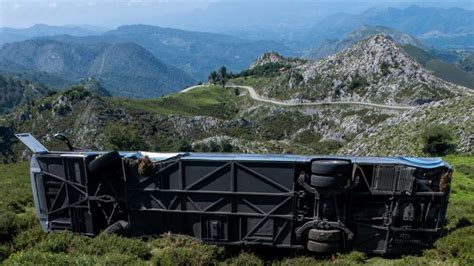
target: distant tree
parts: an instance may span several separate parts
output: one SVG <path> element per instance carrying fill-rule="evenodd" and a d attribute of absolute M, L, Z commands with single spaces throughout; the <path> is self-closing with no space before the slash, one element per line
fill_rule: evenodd
<path fill-rule="evenodd" d="M 140 150 L 147 149 L 148 146 L 142 136 L 137 130 L 119 123 L 114 123 L 108 125 L 105 130 L 106 149 L 117 150 Z"/>
<path fill-rule="evenodd" d="M 224 66 L 220 67 L 220 68 L 218 72 L 218 77 L 220 82 L 223 88 L 224 86 L 225 88 L 226 81 L 227 83 L 227 77 L 228 79 L 227 74 L 228 76 L 227 71 L 227 70 L 225 66 Z"/>
<path fill-rule="evenodd" d="M 451 132 L 448 128 L 439 126 L 433 126 L 425 129 L 422 135 L 423 142 L 424 148 L 423 146 L 423 151 L 428 154 L 434 156 L 443 156 L 455 150 L 455 146 L 453 142 L 453 137 Z"/>
<path fill-rule="evenodd" d="M 213 84 L 211 85 L 216 85 L 216 84 L 218 80 L 218 75 L 216 71 L 212 71 L 209 75 L 208 79 L 209 81 L 209 83 Z"/>

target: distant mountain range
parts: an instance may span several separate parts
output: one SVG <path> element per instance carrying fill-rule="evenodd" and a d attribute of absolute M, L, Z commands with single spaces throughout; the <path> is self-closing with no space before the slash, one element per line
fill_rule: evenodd
<path fill-rule="evenodd" d="M 284 45 L 276 41 L 249 41 L 244 39 L 240 39 L 229 35 L 199 32 L 195 32 L 147 25 L 129 25 L 127 26 L 122 26 L 114 30 L 108 31 L 100 35 L 77 37 L 78 36 L 63 35 L 51 37 L 43 37 L 43 39 L 50 39 L 63 42 L 86 44 L 107 43 L 116 43 L 133 42 L 143 47 L 149 51 L 157 58 L 165 63 L 176 66 L 187 73 L 196 80 L 206 81 L 209 73 L 214 70 L 224 65 L 231 71 L 239 71 L 246 68 L 251 61 L 263 53 L 272 50 L 276 50 L 286 54 L 291 54 L 291 51 Z"/>
<path fill-rule="evenodd" d="M 105 30 L 104 28 L 92 26 L 54 26 L 42 24 L 37 24 L 28 28 L 18 29 L 5 27 L 0 29 L 0 45 L 5 43 L 21 41 L 29 39 L 36 37 L 44 36 L 65 35 L 65 34 L 73 36 L 81 36 L 94 35 L 99 34 Z"/>
<path fill-rule="evenodd" d="M 6 74 L 41 83 L 53 88 L 64 88 L 88 78 L 92 77 L 112 95 L 140 98 L 156 97 L 173 92 L 199 81 L 206 81 L 209 73 L 225 64 L 229 72 L 238 72 L 246 69 L 255 58 L 268 51 L 275 51 L 285 56 L 305 56 L 310 59 L 320 59 L 349 48 L 355 43 L 374 34 L 383 33 L 391 38 L 428 70 L 445 80 L 470 88 L 474 87 L 472 48 L 474 41 L 474 11 L 457 8 L 446 9 L 412 6 L 404 9 L 388 8 L 370 9 L 360 14 L 336 14 L 317 21 L 314 27 L 307 26 L 316 22 L 308 21 L 289 32 L 283 32 L 273 39 L 271 34 L 258 34 L 262 28 L 250 29 L 252 37 L 248 40 L 245 31 L 231 31 L 237 35 L 189 31 L 146 25 L 127 25 L 111 30 L 90 26 L 52 26 L 40 24 L 24 29 L 0 28 L 0 74 Z"/>
<path fill-rule="evenodd" d="M 81 80 L 88 77 L 95 77 L 113 95 L 126 97 L 143 98 L 157 97 L 176 91 L 194 83 L 193 79 L 183 71 L 173 66 L 164 63 L 154 57 L 149 51 L 134 43 L 119 43 L 115 44 L 103 43 L 91 43 L 87 44 L 77 43 L 68 43 L 52 40 L 39 39 L 13 43 L 4 44 L 0 50 L 0 72 L 7 74 L 21 73 L 23 77 L 41 83 L 58 88 L 77 83 Z"/>
<path fill-rule="evenodd" d="M 419 38 L 427 45 L 438 48 L 455 47 L 472 47 L 474 43 L 474 11 L 460 8 L 451 8 L 447 9 L 427 7 L 411 6 L 405 9 L 389 8 L 372 8 L 360 14 L 354 15 L 355 14 L 338 13 L 327 17 L 321 20 L 311 29 L 303 32 L 300 38 L 301 40 L 313 45 L 329 38 L 340 38 L 363 25 L 378 25 L 392 28 Z"/>

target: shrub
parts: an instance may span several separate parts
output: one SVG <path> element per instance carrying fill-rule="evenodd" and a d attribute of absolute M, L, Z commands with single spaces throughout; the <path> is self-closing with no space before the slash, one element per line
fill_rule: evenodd
<path fill-rule="evenodd" d="M 351 80 L 349 84 L 349 88 L 350 90 L 354 90 L 358 88 L 366 87 L 368 84 L 367 79 L 363 77 L 362 77 L 358 74 L 356 74 Z"/>
<path fill-rule="evenodd" d="M 79 252 L 86 254 L 95 255 L 102 255 L 111 253 L 114 254 L 125 254 L 136 258 L 145 259 L 149 259 L 151 250 L 146 242 L 136 238 L 122 237 L 115 235 L 101 234 L 98 236 L 93 238 L 89 238 L 88 245 L 80 248 Z"/>
<path fill-rule="evenodd" d="M 176 142 L 174 149 L 174 151 L 187 152 L 192 152 L 193 150 L 192 144 L 189 141 L 185 140 L 178 140 L 180 141 Z"/>
<path fill-rule="evenodd" d="M 114 150 L 144 150 L 148 148 L 144 139 L 137 130 L 119 123 L 112 123 L 114 124 L 109 124 L 105 130 L 106 148 Z"/>
<path fill-rule="evenodd" d="M 9 254 L 9 248 L 5 245 L 0 245 L 0 262 L 1 262 L 8 258 Z"/>
<path fill-rule="evenodd" d="M 455 150 L 455 146 L 453 143 L 453 137 L 449 129 L 445 127 L 436 126 L 432 126 L 425 129 L 422 135 L 423 145 L 423 151 L 428 154 L 434 156 L 442 156 L 446 155 L 451 152 Z"/>
<path fill-rule="evenodd" d="M 256 256 L 256 255 L 248 253 L 241 253 L 236 257 L 229 259 L 224 262 L 225 265 L 244 266 L 257 266 L 264 265 L 264 264 L 263 260 Z M 296 264 L 291 264 L 294 265 L 298 265 Z"/>
<path fill-rule="evenodd" d="M 9 265 L 93 265 L 98 263 L 93 257 L 82 255 L 73 255 L 61 253 L 57 254 L 37 251 L 33 250 L 28 250 L 28 251 L 17 253 L 12 255 L 4 262 Z"/>
<path fill-rule="evenodd" d="M 36 245 L 34 249 L 42 252 L 61 253 L 80 254 L 97 256 L 101 256 L 109 254 L 125 254 L 136 259 L 146 259 L 150 257 L 150 249 L 146 243 L 146 242 L 133 238 L 128 238 L 112 235 L 102 234 L 96 237 L 92 238 L 84 236 L 76 235 L 68 231 L 64 231 L 66 232 L 49 234 L 48 235 L 45 240 Z"/>
<path fill-rule="evenodd" d="M 152 265 L 206 265 L 215 264 L 222 255 L 223 253 L 223 248 L 218 246 L 203 244 L 189 237 L 181 235 L 170 235 L 168 234 L 152 241 L 150 244 L 153 248 L 152 253 L 153 254 L 152 261 Z"/>
<path fill-rule="evenodd" d="M 384 61 L 383 61 L 380 66 L 381 71 L 383 76 L 385 76 L 389 74 L 390 72 L 389 68 L 390 66 L 388 62 Z"/>
<path fill-rule="evenodd" d="M 318 263 L 318 261 L 313 257 L 305 257 L 301 256 L 303 257 L 297 257 L 285 259 L 278 263 L 277 265 L 284 266 L 289 265 L 287 266 L 294 265 L 301 265 L 306 266 L 317 265 Z"/>
<path fill-rule="evenodd" d="M 229 140 L 224 140 L 223 142 L 222 140 L 221 146 L 222 152 L 232 152 L 233 150 L 233 146 L 230 142 Z"/>
<path fill-rule="evenodd" d="M 13 248 L 17 251 L 18 251 L 34 247 L 36 244 L 40 242 L 46 238 L 47 234 L 42 231 L 41 227 L 37 224 L 31 228 L 24 230 L 20 232 L 14 237 L 12 242 L 13 244 Z"/>
<path fill-rule="evenodd" d="M 1 214 L 0 215 L 0 243 L 5 243 L 11 240 L 15 235 L 18 229 L 18 225 L 16 223 L 16 215 L 13 213 L 8 211 Z"/>

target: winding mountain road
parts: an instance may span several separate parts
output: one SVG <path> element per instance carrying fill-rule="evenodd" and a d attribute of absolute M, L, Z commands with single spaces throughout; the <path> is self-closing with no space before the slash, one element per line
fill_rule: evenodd
<path fill-rule="evenodd" d="M 239 88 L 246 89 L 249 93 L 250 96 L 253 100 L 283 106 L 313 106 L 336 105 L 360 105 L 373 107 L 386 109 L 399 110 L 410 110 L 416 108 L 413 106 L 406 106 L 388 105 L 371 103 L 367 102 L 351 101 L 344 101 L 322 102 L 305 102 L 299 103 L 280 101 L 272 99 L 265 98 L 257 94 L 254 88 L 250 86 L 236 85 L 227 85 L 226 88 Z M 209 85 L 195 85 L 197 86 L 192 86 L 182 90 L 180 93 L 187 92 L 200 87 L 204 87 Z"/>

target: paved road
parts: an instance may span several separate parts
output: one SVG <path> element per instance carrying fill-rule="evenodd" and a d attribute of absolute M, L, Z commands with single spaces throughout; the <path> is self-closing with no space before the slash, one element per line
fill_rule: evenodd
<path fill-rule="evenodd" d="M 254 88 L 250 86 L 234 85 L 227 85 L 226 88 L 240 88 L 245 89 L 248 91 L 251 98 L 256 101 L 264 102 L 282 106 L 313 106 L 336 105 L 360 105 L 373 107 L 386 109 L 399 110 L 410 110 L 416 107 L 413 106 L 407 106 L 387 105 L 371 103 L 367 102 L 349 101 L 344 101 L 322 102 L 306 102 L 300 103 L 279 101 L 277 100 L 265 98 L 257 94 Z M 193 89 L 208 85 L 195 85 L 197 86 L 192 86 L 185 89 L 180 92 L 181 93 L 187 92 Z"/>

